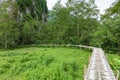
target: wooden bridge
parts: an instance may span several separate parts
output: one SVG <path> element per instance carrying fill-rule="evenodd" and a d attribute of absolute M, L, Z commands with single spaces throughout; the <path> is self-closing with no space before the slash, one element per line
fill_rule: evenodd
<path fill-rule="evenodd" d="M 100 48 L 90 47 L 88 46 L 76 45 L 81 48 L 81 47 L 86 48 L 92 49 L 93 51 L 90 61 L 89 65 L 84 77 L 84 80 L 116 80 L 113 72 L 112 69 L 111 69 L 109 64 L 108 63 L 106 58 L 104 54 L 104 51 Z"/>

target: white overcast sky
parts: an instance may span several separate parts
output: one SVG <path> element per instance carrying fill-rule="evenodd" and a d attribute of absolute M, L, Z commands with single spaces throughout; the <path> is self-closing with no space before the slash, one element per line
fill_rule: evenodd
<path fill-rule="evenodd" d="M 97 3 L 98 9 L 99 9 L 101 14 L 103 14 L 105 10 L 106 9 L 110 7 L 110 5 L 116 0 L 95 0 L 96 5 Z M 47 0 L 48 9 L 51 10 L 52 8 L 58 0 Z M 61 0 L 61 3 L 64 5 L 67 1 L 68 0 Z"/>

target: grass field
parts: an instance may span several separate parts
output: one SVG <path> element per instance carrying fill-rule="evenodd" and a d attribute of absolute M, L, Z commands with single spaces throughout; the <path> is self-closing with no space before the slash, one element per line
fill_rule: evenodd
<path fill-rule="evenodd" d="M 61 47 L 57 48 L 53 47 L 49 48 L 41 47 L 30 47 L 26 48 L 22 48 L 13 50 L 1 51 L 0 52 L 0 80 L 83 80 L 84 70 L 84 65 L 87 64 L 88 64 L 88 58 L 91 52 L 75 48 L 63 48 Z"/>

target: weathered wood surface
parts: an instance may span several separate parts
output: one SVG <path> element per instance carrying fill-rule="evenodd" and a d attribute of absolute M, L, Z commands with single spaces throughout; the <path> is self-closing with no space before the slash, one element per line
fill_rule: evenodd
<path fill-rule="evenodd" d="M 87 80 L 116 80 L 113 72 L 111 68 L 110 67 L 110 66 L 107 61 L 106 56 L 105 58 L 104 51 L 100 48 L 93 48 L 93 51 L 89 65 L 84 79 Z"/>

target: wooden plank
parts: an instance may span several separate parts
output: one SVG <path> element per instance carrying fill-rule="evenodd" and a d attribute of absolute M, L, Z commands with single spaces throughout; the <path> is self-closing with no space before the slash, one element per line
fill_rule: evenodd
<path fill-rule="evenodd" d="M 113 72 L 108 63 L 106 58 L 104 54 L 104 51 L 100 48 L 93 48 L 93 52 L 92 55 L 88 68 L 87 73 L 85 77 L 85 80 L 116 80 Z"/>

